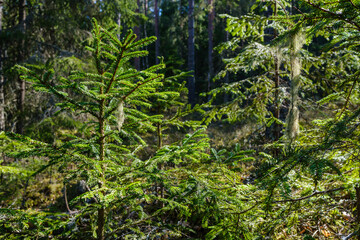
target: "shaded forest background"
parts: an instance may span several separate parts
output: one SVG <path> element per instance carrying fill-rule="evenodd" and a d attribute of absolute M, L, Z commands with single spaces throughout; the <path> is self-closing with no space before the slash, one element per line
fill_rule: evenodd
<path fill-rule="evenodd" d="M 102 0 L 98 1 L 46 0 L 2 0 L 0 4 L 0 213 L 0 239 L 281 239 L 360 239 L 359 133 L 360 19 L 360 1 L 273 0 Z"/>

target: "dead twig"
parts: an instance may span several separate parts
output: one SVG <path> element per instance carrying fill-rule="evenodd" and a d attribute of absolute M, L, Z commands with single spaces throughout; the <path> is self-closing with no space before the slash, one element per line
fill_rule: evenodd
<path fill-rule="evenodd" d="M 277 203 L 294 202 L 299 201 L 311 198 L 312 197 L 318 195 L 325 194 L 337 191 L 340 191 L 346 189 L 343 187 L 338 187 L 340 188 L 333 189 L 322 191 L 316 191 L 311 194 L 310 195 L 299 198 L 294 199 L 290 199 L 275 201 L 272 203 Z"/>

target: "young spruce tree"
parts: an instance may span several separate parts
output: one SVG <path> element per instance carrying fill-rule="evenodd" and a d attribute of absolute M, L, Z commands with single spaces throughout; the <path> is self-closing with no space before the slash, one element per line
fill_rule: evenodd
<path fill-rule="evenodd" d="M 7 134 L 13 139 L 21 140 L 28 147 L 12 155 L 19 158 L 34 156 L 47 158 L 49 161 L 44 168 L 54 165 L 62 166 L 67 175 L 65 182 L 75 179 L 85 180 L 88 191 L 70 202 L 70 204 L 82 200 L 83 204 L 69 214 L 75 216 L 77 226 L 69 231 L 69 223 L 66 225 L 57 218 L 55 223 L 57 232 L 63 234 L 67 231 L 68 236 L 74 237 L 79 233 L 82 237 L 86 236 L 79 225 L 85 219 L 90 219 L 91 230 L 88 225 L 85 231 L 97 239 L 118 238 L 126 235 L 143 234 L 152 224 L 156 225 L 157 217 L 163 212 L 176 208 L 185 209 L 171 199 L 160 199 L 151 181 L 155 175 L 170 179 L 158 168 L 166 161 L 174 161 L 174 158 L 181 159 L 196 159 L 201 152 L 208 146 L 207 141 L 198 140 L 204 136 L 200 130 L 190 134 L 177 146 L 165 146 L 154 155 L 146 160 L 140 160 L 136 153 L 147 144 L 141 137 L 141 134 L 150 131 L 155 131 L 157 126 L 161 121 L 162 115 L 148 115 L 141 111 L 152 106 L 152 101 L 157 99 L 165 101 L 179 94 L 175 92 L 156 91 L 162 84 L 163 75 L 156 73 L 165 66 L 159 64 L 142 71 L 127 67 L 130 59 L 147 55 L 147 51 L 141 51 L 140 48 L 154 42 L 157 38 L 151 37 L 136 41 L 136 35 L 131 32 L 121 41 L 116 37 L 116 31 L 104 29 L 93 20 L 93 37 L 91 46 L 86 48 L 92 53 L 97 72 L 88 72 L 78 71 L 71 73 L 69 77 L 57 77 L 54 70 L 42 70 L 35 66 L 26 67 L 18 66 L 24 80 L 32 83 L 35 89 L 55 95 L 61 100 L 58 105 L 62 110 L 85 114 L 88 137 L 71 135 L 66 136 L 71 140 L 64 143 L 48 144 L 30 139 L 24 136 L 13 134 Z M 164 201 L 161 207 L 157 207 L 153 203 Z M 54 231 L 43 231 L 50 236 Z M 43 223 L 39 228 L 47 226 Z M 149 234 L 153 232 L 150 227 Z M 166 234 L 171 234 L 169 229 Z"/>

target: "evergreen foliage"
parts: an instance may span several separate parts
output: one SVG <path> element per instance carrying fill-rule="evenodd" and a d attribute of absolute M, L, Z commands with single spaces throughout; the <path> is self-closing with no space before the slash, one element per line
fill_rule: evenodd
<path fill-rule="evenodd" d="M 144 161 L 138 158 L 136 153 L 147 145 L 139 133 L 156 130 L 155 125 L 161 122 L 162 115 L 149 115 L 140 110 L 151 107 L 153 99 L 166 100 L 178 96 L 178 92 L 156 90 L 162 85 L 163 75 L 155 73 L 164 67 L 163 63 L 139 72 L 125 65 L 131 58 L 145 56 L 147 52 L 138 49 L 155 41 L 154 37 L 135 41 L 136 37 L 131 31 L 122 41 L 118 40 L 114 30 L 101 28 L 94 19 L 93 37 L 90 46 L 86 48 L 92 52 L 96 72 L 73 71 L 70 76 L 56 78 L 55 69 L 39 69 L 35 66 L 16 66 L 22 74 L 22 78 L 31 83 L 36 90 L 55 95 L 61 102 L 57 104 L 62 110 L 86 115 L 85 130 L 86 134 L 66 134 L 67 141 L 62 142 L 46 143 L 15 134 L 9 133 L 9 137 L 26 145 L 17 152 L 12 152 L 12 157 L 20 158 L 39 157 L 48 159 L 38 173 L 53 165 L 60 167 L 66 173 L 64 185 L 73 179 L 85 180 L 88 191 L 69 202 L 70 206 L 76 208 L 66 220 L 71 227 L 65 231 L 58 231 L 61 236 L 71 233 L 77 235 L 76 230 L 80 228 L 80 222 L 87 218 L 93 223 L 86 231 L 88 235 L 101 239 L 131 234 L 146 234 L 143 228 L 154 221 L 164 210 L 177 209 L 181 212 L 187 209 L 172 199 L 158 197 L 153 188 L 153 179 L 159 178 L 166 187 L 166 172 L 158 168 L 159 164 L 166 162 L 172 162 L 177 165 L 202 158 L 202 153 L 207 146 L 206 140 L 199 140 L 203 137 L 198 130 L 183 140 L 181 144 L 162 148 L 153 156 Z M 151 209 L 150 202 L 164 202 L 160 209 Z M 76 99 L 68 92 L 77 93 Z M 18 215 L 9 210 L 9 216 Z M 62 229 L 61 225 L 55 224 L 57 229 Z M 25 237 L 29 233 L 21 230 Z M 16 229 L 16 224 L 8 227 Z M 77 205 L 78 200 L 84 204 Z M 80 235 L 86 234 L 82 230 Z M 45 228 L 42 233 L 47 233 Z"/>

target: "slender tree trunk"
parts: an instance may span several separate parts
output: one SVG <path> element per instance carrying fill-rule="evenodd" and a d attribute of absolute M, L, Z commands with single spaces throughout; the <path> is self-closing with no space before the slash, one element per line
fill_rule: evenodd
<path fill-rule="evenodd" d="M 301 60 L 299 56 L 300 52 L 305 40 L 304 35 L 301 31 L 292 36 L 290 48 L 290 52 L 291 74 L 291 87 L 290 91 L 291 101 L 287 118 L 286 132 L 287 136 L 291 143 L 295 139 L 298 134 L 299 128 L 298 122 L 299 122 L 298 96 L 298 92 L 300 84 L 301 66 Z"/>
<path fill-rule="evenodd" d="M 4 44 L 0 43 L 0 132 L 3 131 L 5 131 L 5 107 L 4 88 L 4 84 L 5 84 L 3 72 L 3 45 Z M 2 4 L 0 1 L 0 34 L 2 31 Z"/>
<path fill-rule="evenodd" d="M 179 55 L 179 59 L 185 59 L 186 57 L 187 52 L 186 46 L 185 46 L 182 44 L 186 42 L 186 34 L 181 34 L 185 31 L 187 31 L 183 28 L 185 28 L 183 24 L 179 24 L 176 31 L 179 37 L 177 41 L 177 51 Z M 182 4 L 185 3 L 181 0 L 179 0 L 178 3 L 179 18 L 181 19 L 185 18 L 183 12 L 183 8 Z M 186 68 L 188 67 L 182 64 L 180 67 L 181 68 Z"/>
<path fill-rule="evenodd" d="M 137 26 L 134 27 L 134 32 L 137 36 L 137 39 L 135 40 L 139 40 L 140 38 L 140 20 L 138 17 L 138 21 Z M 135 68 L 139 71 L 140 71 L 140 58 L 138 57 L 134 59 Z M 138 14 L 140 13 L 140 0 L 137 0 L 137 8 L 135 12 Z"/>
<path fill-rule="evenodd" d="M 104 187 L 105 181 L 104 177 L 105 178 L 104 174 L 105 170 L 105 167 L 103 163 L 105 159 L 105 135 L 104 131 L 105 123 L 104 118 L 105 100 L 102 100 L 100 104 L 100 108 L 98 120 L 99 124 L 99 143 L 98 141 L 99 147 L 99 160 L 102 167 L 101 168 L 102 172 L 101 173 L 100 172 L 102 181 L 99 182 L 99 188 L 100 188 Z M 105 209 L 106 208 L 102 207 L 98 209 L 97 230 L 97 239 L 100 240 L 104 240 L 105 238 L 104 234 L 105 220 Z M 101 95 L 105 91 L 101 88 Z"/>
<path fill-rule="evenodd" d="M 290 50 L 291 77 L 291 87 L 290 91 L 291 101 L 289 108 L 289 110 L 286 121 L 286 134 L 290 144 L 294 141 L 299 131 L 299 123 L 298 125 L 299 120 L 298 97 L 298 92 L 300 84 L 301 67 L 300 51 L 304 45 L 305 39 L 304 34 L 301 30 L 293 35 L 291 39 Z M 291 1 L 291 14 L 293 11 L 294 5 L 294 1 Z"/>
<path fill-rule="evenodd" d="M 211 81 L 213 77 L 214 73 L 213 62 L 213 41 L 214 27 L 213 25 L 215 17 L 215 6 L 214 1 L 216 0 L 208 0 L 209 9 L 208 18 L 208 61 L 209 67 L 208 78 L 208 82 L 207 91 L 209 92 L 211 89 Z"/>
<path fill-rule="evenodd" d="M 225 91 L 224 100 L 225 103 L 229 101 L 229 94 L 226 92 Z M 229 84 L 229 73 L 226 73 L 225 78 L 225 84 Z M 230 41 L 229 40 L 229 33 L 230 32 L 226 31 L 226 42 Z"/>
<path fill-rule="evenodd" d="M 105 238 L 104 234 L 105 218 L 105 210 L 103 207 L 98 210 L 98 219 L 97 226 L 98 224 L 97 233 L 97 239 L 100 240 L 104 240 Z"/>
<path fill-rule="evenodd" d="M 155 55 L 156 59 L 155 59 L 156 64 L 159 64 L 159 60 L 158 58 L 160 54 L 160 44 L 159 27 L 159 15 L 158 0 L 155 0 L 155 9 L 154 7 L 155 15 L 155 35 L 157 39 L 155 45 Z"/>
<path fill-rule="evenodd" d="M 194 27 L 194 0 L 189 0 L 189 11 L 188 15 L 189 19 L 188 24 L 188 35 L 189 33 L 188 42 L 188 70 L 192 72 L 193 76 L 189 77 L 188 82 L 188 89 L 189 93 L 188 94 L 189 102 L 193 107 L 195 104 L 195 48 Z"/>
<path fill-rule="evenodd" d="M 360 221 L 360 187 L 358 186 L 355 187 L 356 193 L 356 222 L 359 227 Z M 360 240 L 360 234 L 358 234 L 357 237 L 358 240 Z"/>
<path fill-rule="evenodd" d="M 17 98 L 17 106 L 19 114 L 19 117 L 17 122 L 16 129 L 17 133 L 22 134 L 23 134 L 24 122 L 24 105 L 25 101 L 26 85 L 24 80 L 20 79 L 20 76 L 18 80 L 19 84 L 19 90 Z M 25 35 L 26 25 L 25 21 L 26 15 L 26 8 L 25 10 L 26 1 L 24 0 L 20 0 L 19 3 L 19 7 L 18 20 L 21 30 L 23 34 L 22 39 L 20 42 L 20 44 L 18 56 L 18 62 L 20 63 L 24 61 L 25 57 Z"/>
<path fill-rule="evenodd" d="M 161 123 L 158 123 L 157 125 L 157 129 L 158 145 L 158 150 L 162 148 L 163 144 L 162 127 Z M 160 185 L 160 194 L 159 194 L 161 198 L 164 198 L 164 187 L 162 183 Z M 159 165 L 160 170 L 163 170 L 164 166 L 164 163 L 160 163 L 160 167 Z M 162 203 L 162 207 L 164 207 L 164 203 Z"/>
<path fill-rule="evenodd" d="M 225 20 L 225 25 L 224 29 L 225 33 L 225 42 L 228 42 L 230 38 L 229 37 L 229 32 L 225 30 L 227 26 L 227 18 L 223 19 Z M 226 85 L 227 84 L 229 83 L 229 73 L 226 73 L 224 81 Z M 225 91 L 224 100 L 225 103 L 229 101 L 229 94 L 226 92 Z M 227 8 L 226 12 L 227 14 L 231 14 L 230 7 L 228 7 L 228 3 L 226 3 Z M 228 56 L 227 51 L 225 51 L 225 58 L 229 57 Z"/>
<path fill-rule="evenodd" d="M 274 56 L 274 75 L 275 91 L 275 95 L 274 104 L 275 102 L 274 116 L 275 118 L 280 119 L 280 96 L 279 98 L 280 90 L 279 92 L 280 78 L 279 71 L 280 65 L 279 54 L 279 50 L 280 49 L 276 48 Z M 280 137 L 281 127 L 279 124 L 275 123 L 274 130 L 274 135 L 276 142 Z M 274 16 L 277 16 L 277 5 L 275 1 L 274 14 Z M 275 28 L 274 30 L 274 38 L 278 37 L 277 36 L 277 32 Z"/>
<path fill-rule="evenodd" d="M 147 16 L 148 6 L 148 0 L 145 0 L 144 3 L 144 15 Z M 149 68 L 148 55 L 146 55 L 145 58 L 145 64 L 144 64 L 146 69 Z M 147 38 L 147 25 L 148 24 L 144 23 L 144 37 Z M 145 48 L 146 52 L 148 49 L 147 45 Z"/>
<path fill-rule="evenodd" d="M 275 75 L 274 73 L 275 91 L 275 101 L 274 99 L 275 106 L 274 113 L 274 117 L 278 119 L 280 118 L 280 107 L 279 88 L 280 81 L 279 70 L 279 66 L 278 49 L 276 49 L 276 52 L 274 56 L 274 67 Z M 280 133 L 281 129 L 279 124 L 277 123 L 275 123 L 275 127 L 274 132 L 275 140 L 279 140 L 280 136 Z"/>

